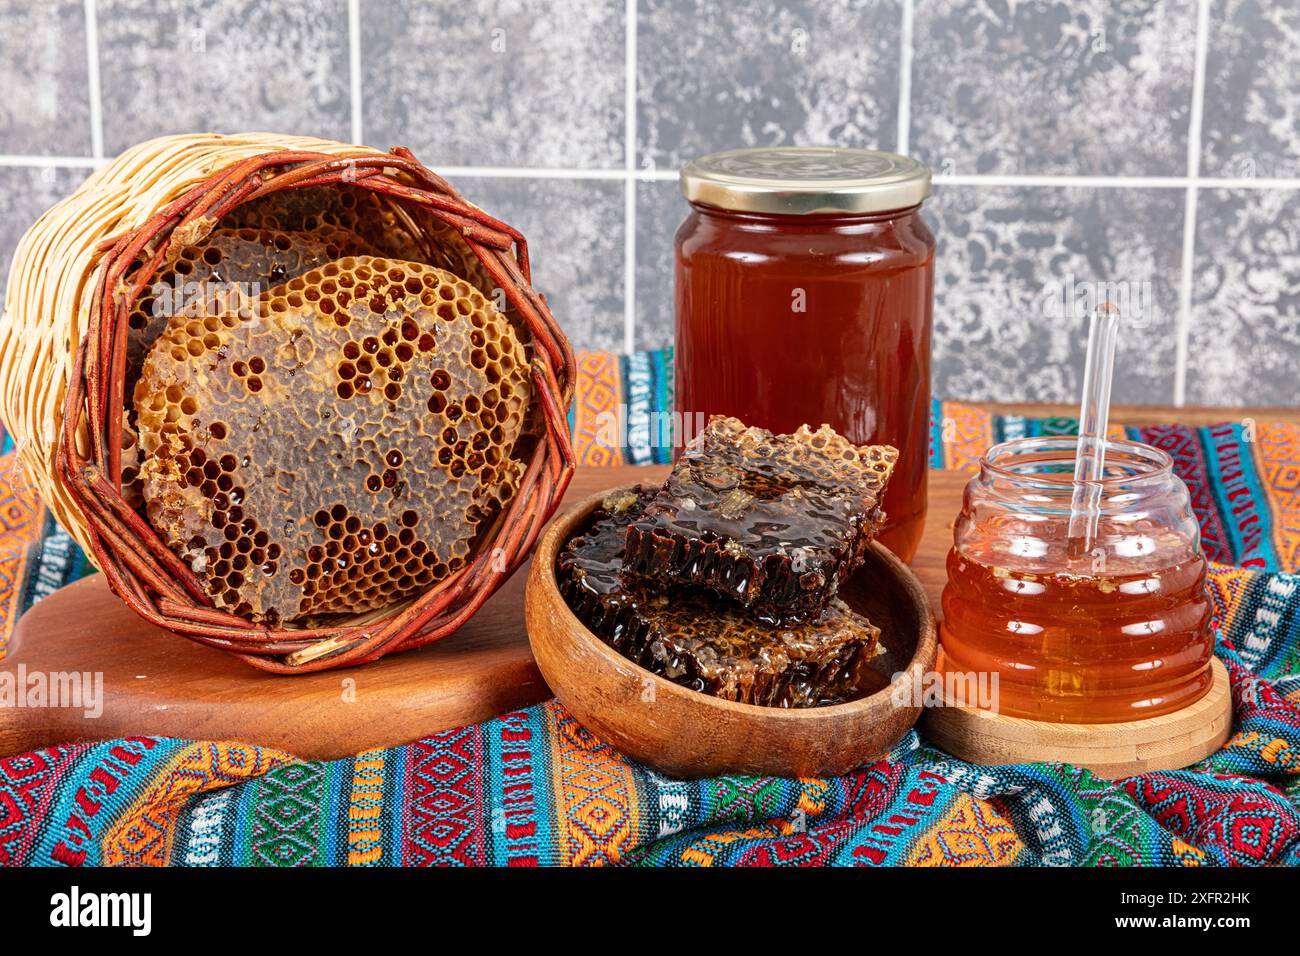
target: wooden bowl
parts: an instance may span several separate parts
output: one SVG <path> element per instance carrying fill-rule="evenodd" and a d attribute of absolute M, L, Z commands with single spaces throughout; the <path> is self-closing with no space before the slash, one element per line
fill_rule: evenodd
<path fill-rule="evenodd" d="M 933 668 L 937 645 L 934 615 L 921 585 L 907 566 L 882 545 L 874 543 L 864 566 L 841 588 L 841 598 L 881 628 L 885 652 L 872 660 L 882 689 L 844 704 L 806 709 L 787 709 L 740 704 L 696 692 L 650 673 L 608 646 L 577 619 L 559 592 L 555 570 L 557 555 L 565 543 L 584 528 L 608 492 L 590 497 L 552 523 L 536 549 L 527 584 L 525 614 L 532 651 L 543 677 L 558 699 L 581 724 L 627 755 L 662 772 L 684 779 L 737 772 L 787 777 L 837 775 L 882 757 L 918 720 L 921 680 Z"/>

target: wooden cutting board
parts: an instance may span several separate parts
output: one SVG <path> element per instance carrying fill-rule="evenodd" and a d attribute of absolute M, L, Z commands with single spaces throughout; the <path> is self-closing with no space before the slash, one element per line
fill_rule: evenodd
<path fill-rule="evenodd" d="M 289 677 L 264 674 L 221 652 L 172 635 L 143 621 L 111 594 L 100 574 L 76 583 L 39 602 L 19 622 L 11 648 L 0 669 L 16 674 L 86 672 L 102 675 L 102 713 L 91 718 L 81 709 L 0 707 L 0 756 L 58 743 L 142 734 L 199 739 L 234 739 L 276 747 L 305 758 L 332 759 L 475 722 L 541 701 L 551 696 L 530 655 L 523 614 L 525 564 L 460 632 L 439 642 L 359 668 Z M 947 552 L 966 476 L 955 472 L 931 472 L 929 521 L 914 566 L 937 610 Z M 664 477 L 666 466 L 579 469 L 565 499 L 574 503 L 602 489 Z"/>

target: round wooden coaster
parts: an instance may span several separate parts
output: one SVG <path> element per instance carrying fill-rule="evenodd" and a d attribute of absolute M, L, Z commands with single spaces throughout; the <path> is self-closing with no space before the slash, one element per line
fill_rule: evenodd
<path fill-rule="evenodd" d="M 1086 768 L 1106 779 L 1116 779 L 1154 770 L 1182 769 L 1219 750 L 1231 733 L 1232 703 L 1228 673 L 1218 658 L 1212 660 L 1213 684 L 1206 696 L 1179 711 L 1145 720 L 1103 724 L 1077 724 L 1055 723 L 1005 716 L 973 707 L 954 705 L 926 708 L 922 726 L 931 741 L 949 753 L 974 763 L 990 765 L 1044 761 L 1061 761 Z"/>

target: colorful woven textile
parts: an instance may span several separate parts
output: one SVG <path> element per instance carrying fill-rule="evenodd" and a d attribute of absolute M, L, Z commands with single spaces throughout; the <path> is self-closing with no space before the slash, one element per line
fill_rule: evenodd
<path fill-rule="evenodd" d="M 1300 430 L 1292 425 L 1245 422 L 1205 428 L 1162 426 L 1127 431 L 1170 452 L 1192 490 L 1212 568 L 1218 650 L 1233 679 L 1235 730 L 1225 749 L 1196 767 L 1110 783 L 1060 763 L 984 769 L 953 759 L 911 732 L 886 759 L 841 778 L 796 780 L 734 776 L 693 782 L 672 780 L 626 760 L 581 727 L 554 702 L 412 743 L 333 762 L 303 762 L 285 753 L 246 744 L 137 738 L 49 749 L 0 759 L 0 861 L 6 864 L 339 865 L 965 865 L 1288 864 L 1300 863 L 1300 574 L 1300 498 Z M 650 436 L 657 415 L 671 406 L 669 354 L 583 354 L 573 426 L 587 464 L 660 460 Z M 85 563 L 8 466 L 0 470 L 4 542 L 0 563 L 0 612 L 6 636 L 18 613 L 52 588 L 85 572 Z M 935 403 L 932 465 L 968 469 L 990 442 L 1017 435 L 1070 433 L 1075 422 L 993 416 L 959 404 Z M 619 420 L 631 423 L 617 443 L 607 440 Z"/>

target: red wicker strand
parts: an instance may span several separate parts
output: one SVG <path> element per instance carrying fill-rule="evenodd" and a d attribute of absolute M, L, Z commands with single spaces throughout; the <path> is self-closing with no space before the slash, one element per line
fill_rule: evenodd
<path fill-rule="evenodd" d="M 572 350 L 542 297 L 531 287 L 527 243 L 518 231 L 466 202 L 455 188 L 419 163 L 407 149 L 399 148 L 383 155 L 343 158 L 312 152 L 280 150 L 237 162 L 187 191 L 135 230 L 106 243 L 87 331 L 81 342 L 70 378 L 55 468 L 85 516 L 94 556 L 113 591 L 141 617 L 180 636 L 235 654 L 256 667 L 280 674 L 297 674 L 359 664 L 446 637 L 471 617 L 529 554 L 540 531 L 564 494 L 575 466 L 567 419 L 574 389 L 575 365 Z M 177 229 L 187 236 L 206 229 L 237 206 L 280 190 L 343 183 L 371 190 L 403 204 L 420 207 L 461 233 L 526 327 L 533 343 L 531 377 L 545 427 L 507 512 L 466 567 L 391 614 L 368 623 L 297 629 L 254 624 L 213 606 L 200 581 L 123 498 L 120 480 L 128 315 L 166 257 Z M 127 276 L 143 254 L 145 263 Z"/>

